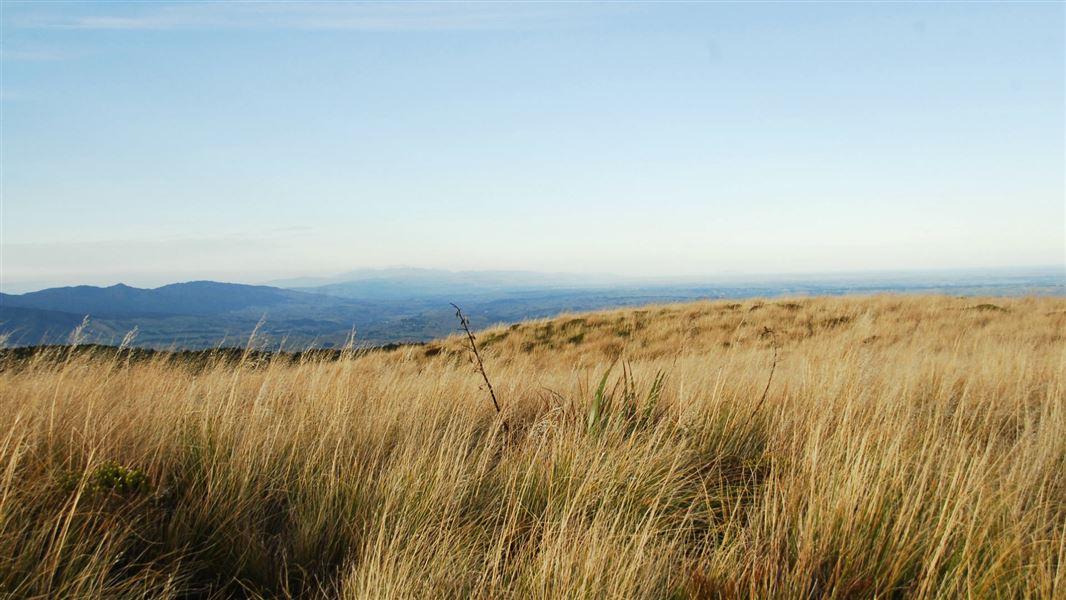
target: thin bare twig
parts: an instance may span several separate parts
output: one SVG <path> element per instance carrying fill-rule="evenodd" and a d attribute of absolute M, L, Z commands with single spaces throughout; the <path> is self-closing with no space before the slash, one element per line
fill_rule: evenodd
<path fill-rule="evenodd" d="M 775 372 L 778 360 L 778 346 L 776 340 L 776 336 L 774 331 L 768 327 L 763 327 L 762 336 L 770 336 L 773 350 L 773 356 L 772 365 L 765 388 L 760 399 L 752 413 L 752 419 L 758 412 L 765 401 Z"/>
<path fill-rule="evenodd" d="M 478 350 L 474 336 L 469 326 L 469 321 L 456 304 L 450 303 L 456 310 L 456 316 L 459 320 L 461 327 L 465 332 L 469 342 L 478 369 L 483 378 L 491 397 L 495 409 L 497 413 L 501 412 L 494 390 L 484 367 L 482 359 Z"/>

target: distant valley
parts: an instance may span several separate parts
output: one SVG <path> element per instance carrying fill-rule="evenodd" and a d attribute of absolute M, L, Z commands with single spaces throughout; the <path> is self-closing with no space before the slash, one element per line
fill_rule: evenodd
<path fill-rule="evenodd" d="M 203 281 L 179 283 L 148 289 L 120 285 L 53 288 L 21 294 L 0 294 L 0 334 L 10 346 L 68 343 L 76 329 L 80 342 L 118 345 L 127 337 L 137 346 L 159 348 L 202 348 L 246 345 L 254 330 L 260 347 L 298 349 L 312 347 L 336 348 L 345 344 L 353 336 L 358 346 L 423 341 L 450 334 L 457 326 L 450 303 L 462 305 L 475 327 L 551 316 L 557 313 L 702 299 L 786 296 L 932 292 L 959 295 L 1066 295 L 1062 269 L 1045 269 L 852 275 L 837 275 L 720 279 L 715 281 L 630 279 L 602 276 L 583 277 L 525 272 L 458 272 L 422 269 L 359 270 L 332 278 L 307 278 L 273 282 L 269 285 L 249 285 Z"/>

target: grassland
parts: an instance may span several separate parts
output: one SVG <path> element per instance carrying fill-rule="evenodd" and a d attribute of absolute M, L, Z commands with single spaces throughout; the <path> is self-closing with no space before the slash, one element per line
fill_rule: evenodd
<path fill-rule="evenodd" d="M 686 304 L 580 315 L 492 328 L 478 333 L 487 371 L 503 408 L 497 415 L 460 336 L 386 353 L 276 360 L 260 356 L 188 365 L 163 358 L 129 361 L 120 353 L 49 351 L 5 364 L 0 374 L 0 596 L 16 598 L 190 598 L 235 597 L 435 598 L 1066 598 L 1066 299 L 975 299 L 879 296 Z"/>

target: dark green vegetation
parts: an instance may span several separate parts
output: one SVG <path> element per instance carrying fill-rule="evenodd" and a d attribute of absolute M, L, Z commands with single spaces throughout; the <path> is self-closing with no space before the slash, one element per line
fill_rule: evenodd
<path fill-rule="evenodd" d="M 336 349 L 314 349 L 296 352 L 255 350 L 232 347 L 195 350 L 162 350 L 135 347 L 129 348 L 95 344 L 26 346 L 0 349 L 0 372 L 21 369 L 35 363 L 59 364 L 74 359 L 87 359 L 125 365 L 152 362 L 199 371 L 209 368 L 241 365 L 245 368 L 254 368 L 271 364 L 297 365 L 303 362 L 330 362 L 346 358 L 354 358 L 372 353 L 393 351 L 408 347 L 421 347 L 423 343 L 398 344 L 394 343 L 348 350 Z"/>

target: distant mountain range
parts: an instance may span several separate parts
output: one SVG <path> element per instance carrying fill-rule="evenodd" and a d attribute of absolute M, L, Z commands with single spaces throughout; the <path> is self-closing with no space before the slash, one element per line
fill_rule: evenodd
<path fill-rule="evenodd" d="M 142 289 L 119 284 L 108 287 L 83 286 L 52 288 L 20 295 L 0 295 L 3 302 L 7 306 L 91 314 L 102 318 L 154 317 L 174 315 L 212 315 L 242 310 L 251 307 L 273 307 L 307 300 L 302 293 L 266 286 L 254 286 L 202 281 L 161 286 L 154 289 Z"/>
<path fill-rule="evenodd" d="M 271 287 L 200 281 L 167 285 L 153 289 L 136 288 L 121 284 L 108 287 L 82 286 L 54 288 L 18 295 L 0 294 L 0 335 L 7 335 L 9 344 L 24 345 L 65 342 L 85 317 L 89 317 L 88 325 L 82 333 L 88 342 L 117 344 L 130 330 L 137 329 L 137 344 L 149 346 L 208 347 L 222 344 L 242 344 L 261 321 L 264 338 L 277 341 L 285 337 L 304 346 L 316 340 L 330 344 L 341 343 L 354 327 L 365 326 L 372 320 L 376 307 L 371 303 Z"/>
<path fill-rule="evenodd" d="M 357 270 L 334 278 L 306 278 L 273 282 L 269 285 L 249 285 L 203 281 L 170 284 L 149 290 L 120 284 L 107 287 L 83 286 L 53 288 L 22 294 L 0 294 L 0 334 L 9 346 L 68 342 L 73 331 L 89 318 L 80 333 L 83 342 L 118 344 L 131 331 L 136 330 L 135 346 L 197 348 L 246 344 L 254 329 L 261 347 L 340 347 L 354 332 L 357 343 L 371 345 L 428 340 L 454 331 L 456 324 L 450 302 L 460 303 L 476 327 L 554 315 L 563 312 L 707 298 L 893 292 L 930 292 L 971 295 L 1066 294 L 1066 277 L 1061 269 L 1045 269 L 820 276 L 722 280 L 717 282 L 636 280 L 601 275 L 583 276 L 508 271 L 482 272 L 456 272 L 422 269 Z"/>

